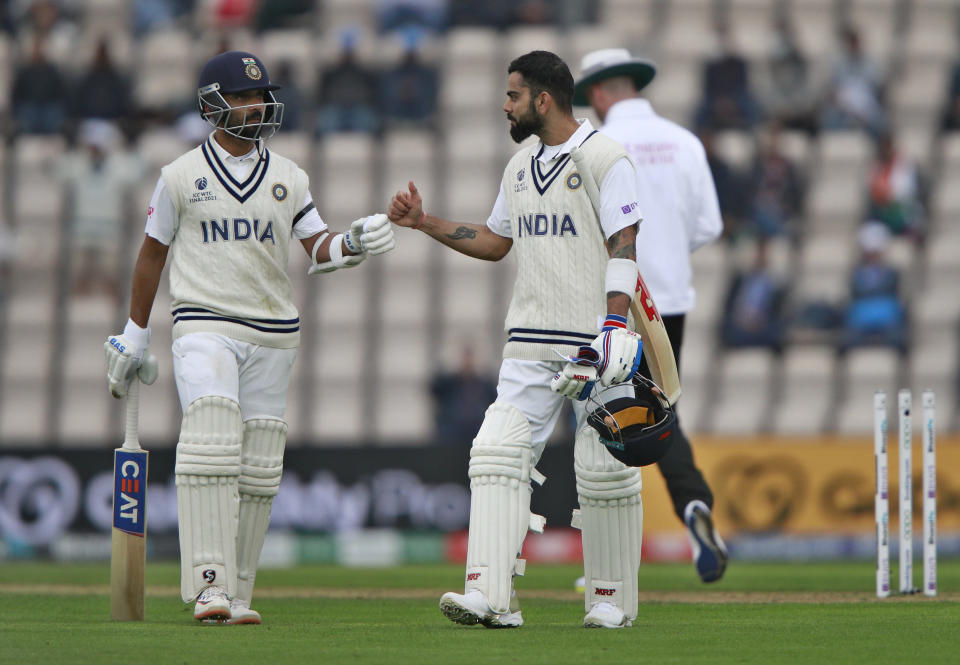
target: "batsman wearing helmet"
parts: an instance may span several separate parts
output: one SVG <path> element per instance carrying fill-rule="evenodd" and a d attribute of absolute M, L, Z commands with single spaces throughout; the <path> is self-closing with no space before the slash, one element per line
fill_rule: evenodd
<path fill-rule="evenodd" d="M 201 70 L 198 87 L 198 111 L 214 128 L 207 140 L 163 168 L 147 212 L 146 233 L 134 270 L 129 321 L 122 333 L 110 337 L 105 345 L 109 388 L 114 397 L 122 397 L 135 376 L 150 339 L 148 321 L 162 271 L 169 254 L 173 325 L 173 367 L 183 415 L 175 467 L 181 556 L 181 594 L 185 603 L 195 602 L 194 618 L 236 624 L 262 622 L 251 604 L 256 569 L 268 525 L 272 502 L 280 485 L 287 424 L 283 421 L 291 370 L 299 345 L 300 323 L 287 271 L 290 238 L 297 238 L 312 260 L 309 275 L 354 266 L 371 254 L 385 253 L 394 247 L 392 226 L 383 213 L 354 221 L 347 232 L 331 234 L 315 208 L 305 171 L 262 145 L 281 125 L 283 112 L 263 62 L 253 54 L 233 50 L 213 57 Z"/>
<path fill-rule="evenodd" d="M 514 576 L 524 573 L 524 561 L 518 557 L 528 529 L 542 530 L 544 520 L 530 512 L 531 482 L 542 483 L 545 478 L 535 468 L 567 396 L 574 399 L 577 422 L 574 462 L 580 506 L 573 521 L 582 528 L 586 580 L 584 627 L 617 628 L 630 625 L 637 613 L 642 514 L 640 469 L 624 465 L 606 450 L 596 430 L 586 425 L 586 399 L 596 383 L 607 386 L 628 380 L 640 365 L 640 338 L 628 328 L 628 308 L 639 280 L 634 245 L 639 217 L 635 169 L 622 146 L 572 116 L 573 79 L 566 64 L 551 52 L 533 51 L 515 59 L 508 68 L 505 110 L 513 139 L 518 143 L 535 134 L 540 140 L 518 151 L 506 166 L 493 210 L 485 224 L 458 223 L 427 214 L 413 181 L 393 198 L 388 215 L 394 223 L 420 231 L 466 255 L 487 260 L 500 260 L 513 248 L 519 268 L 505 325 L 506 338 L 495 403 L 490 405 L 472 446 L 468 472 L 472 494 L 464 594 L 447 592 L 439 601 L 442 613 L 456 623 L 494 627 L 517 627 L 524 623 L 514 590 Z M 596 211 L 586 190 L 586 177 L 595 179 L 602 203 Z"/>

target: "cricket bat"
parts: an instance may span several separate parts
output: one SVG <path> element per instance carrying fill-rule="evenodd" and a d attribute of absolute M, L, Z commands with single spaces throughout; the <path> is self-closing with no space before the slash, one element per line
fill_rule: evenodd
<path fill-rule="evenodd" d="M 680 382 L 675 358 L 669 338 L 653 299 L 641 275 L 638 275 L 638 282 L 636 292 L 630 306 L 636 330 L 640 335 L 643 343 L 643 354 L 647 362 L 653 382 L 660 388 L 671 405 L 675 404 L 681 394 Z M 580 147 L 572 149 L 570 155 L 580 173 L 584 187 L 594 209 L 599 217 L 600 209 L 600 199 L 599 186 L 588 168 Z"/>
<path fill-rule="evenodd" d="M 145 612 L 145 574 L 148 460 L 148 452 L 141 448 L 138 439 L 138 419 L 140 380 L 139 376 L 131 380 L 126 399 L 125 435 L 122 447 L 114 450 L 114 473 L 113 520 L 111 550 L 111 619 L 118 621 L 143 621 Z M 156 363 L 155 359 L 148 355 L 143 363 Z"/>

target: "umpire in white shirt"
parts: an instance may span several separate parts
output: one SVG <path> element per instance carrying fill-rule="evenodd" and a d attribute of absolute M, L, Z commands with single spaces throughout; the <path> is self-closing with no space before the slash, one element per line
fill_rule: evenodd
<path fill-rule="evenodd" d="M 717 238 L 723 230 L 716 190 L 701 142 L 688 130 L 656 114 L 648 101 L 637 95 L 655 76 L 654 64 L 631 56 L 626 49 L 612 48 L 591 52 L 582 59 L 582 73 L 575 85 L 573 105 L 591 106 L 603 123 L 600 131 L 624 145 L 636 165 L 639 199 L 644 218 L 637 233 L 636 254 L 640 270 L 662 316 L 679 367 L 685 315 L 694 305 L 690 253 Z M 689 529 L 696 569 L 704 583 L 719 580 L 724 573 L 728 557 L 726 547 L 713 526 L 711 511 L 714 496 L 694 461 L 689 441 L 678 427 L 678 436 L 659 465 L 678 515 Z M 645 361 L 641 370 L 650 377 Z"/>

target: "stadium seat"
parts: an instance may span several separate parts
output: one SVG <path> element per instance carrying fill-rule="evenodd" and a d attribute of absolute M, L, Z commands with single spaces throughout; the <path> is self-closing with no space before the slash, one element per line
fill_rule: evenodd
<path fill-rule="evenodd" d="M 788 348 L 784 354 L 779 392 L 780 399 L 772 408 L 773 430 L 778 434 L 801 435 L 816 435 L 822 433 L 828 417 L 828 411 L 836 407 L 833 403 L 834 349 L 828 346 L 794 346 Z"/>
<path fill-rule="evenodd" d="M 841 434 L 866 434 L 872 431 L 873 423 L 872 400 L 874 393 L 878 390 L 886 390 L 889 400 L 891 395 L 895 396 L 901 385 L 900 358 L 895 350 L 884 348 L 859 348 L 849 351 L 846 360 L 841 366 L 839 377 L 842 398 L 836 405 L 836 431 Z"/>
<path fill-rule="evenodd" d="M 776 360 L 772 351 L 765 349 L 727 350 L 720 359 L 720 369 L 712 402 L 711 417 L 709 427 L 714 433 L 748 435 L 757 433 L 768 426 L 772 382 Z"/>

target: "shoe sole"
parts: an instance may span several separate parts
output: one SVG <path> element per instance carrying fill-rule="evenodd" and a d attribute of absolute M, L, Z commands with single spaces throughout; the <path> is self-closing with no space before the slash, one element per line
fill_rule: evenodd
<path fill-rule="evenodd" d="M 493 629 L 510 628 L 516 628 L 521 626 L 522 622 L 515 624 L 500 623 L 495 616 L 481 616 L 451 600 L 445 599 L 440 601 L 440 608 L 443 615 L 455 623 L 470 626 L 480 624 L 487 628 Z"/>
<path fill-rule="evenodd" d="M 227 622 L 231 617 L 229 610 L 224 610 L 213 608 L 201 614 L 194 614 L 194 618 L 199 621 L 220 622 Z"/>
<path fill-rule="evenodd" d="M 691 530 L 700 547 L 700 552 L 696 562 L 697 571 L 703 582 L 707 583 L 714 582 L 722 578 L 727 564 L 728 555 L 713 538 L 713 523 L 709 515 L 704 514 L 702 510 L 694 509 Z"/>
<path fill-rule="evenodd" d="M 465 608 L 451 600 L 443 599 L 440 603 L 440 609 L 443 615 L 455 623 L 462 625 L 475 625 L 480 623 L 481 619 L 477 614 Z"/>

